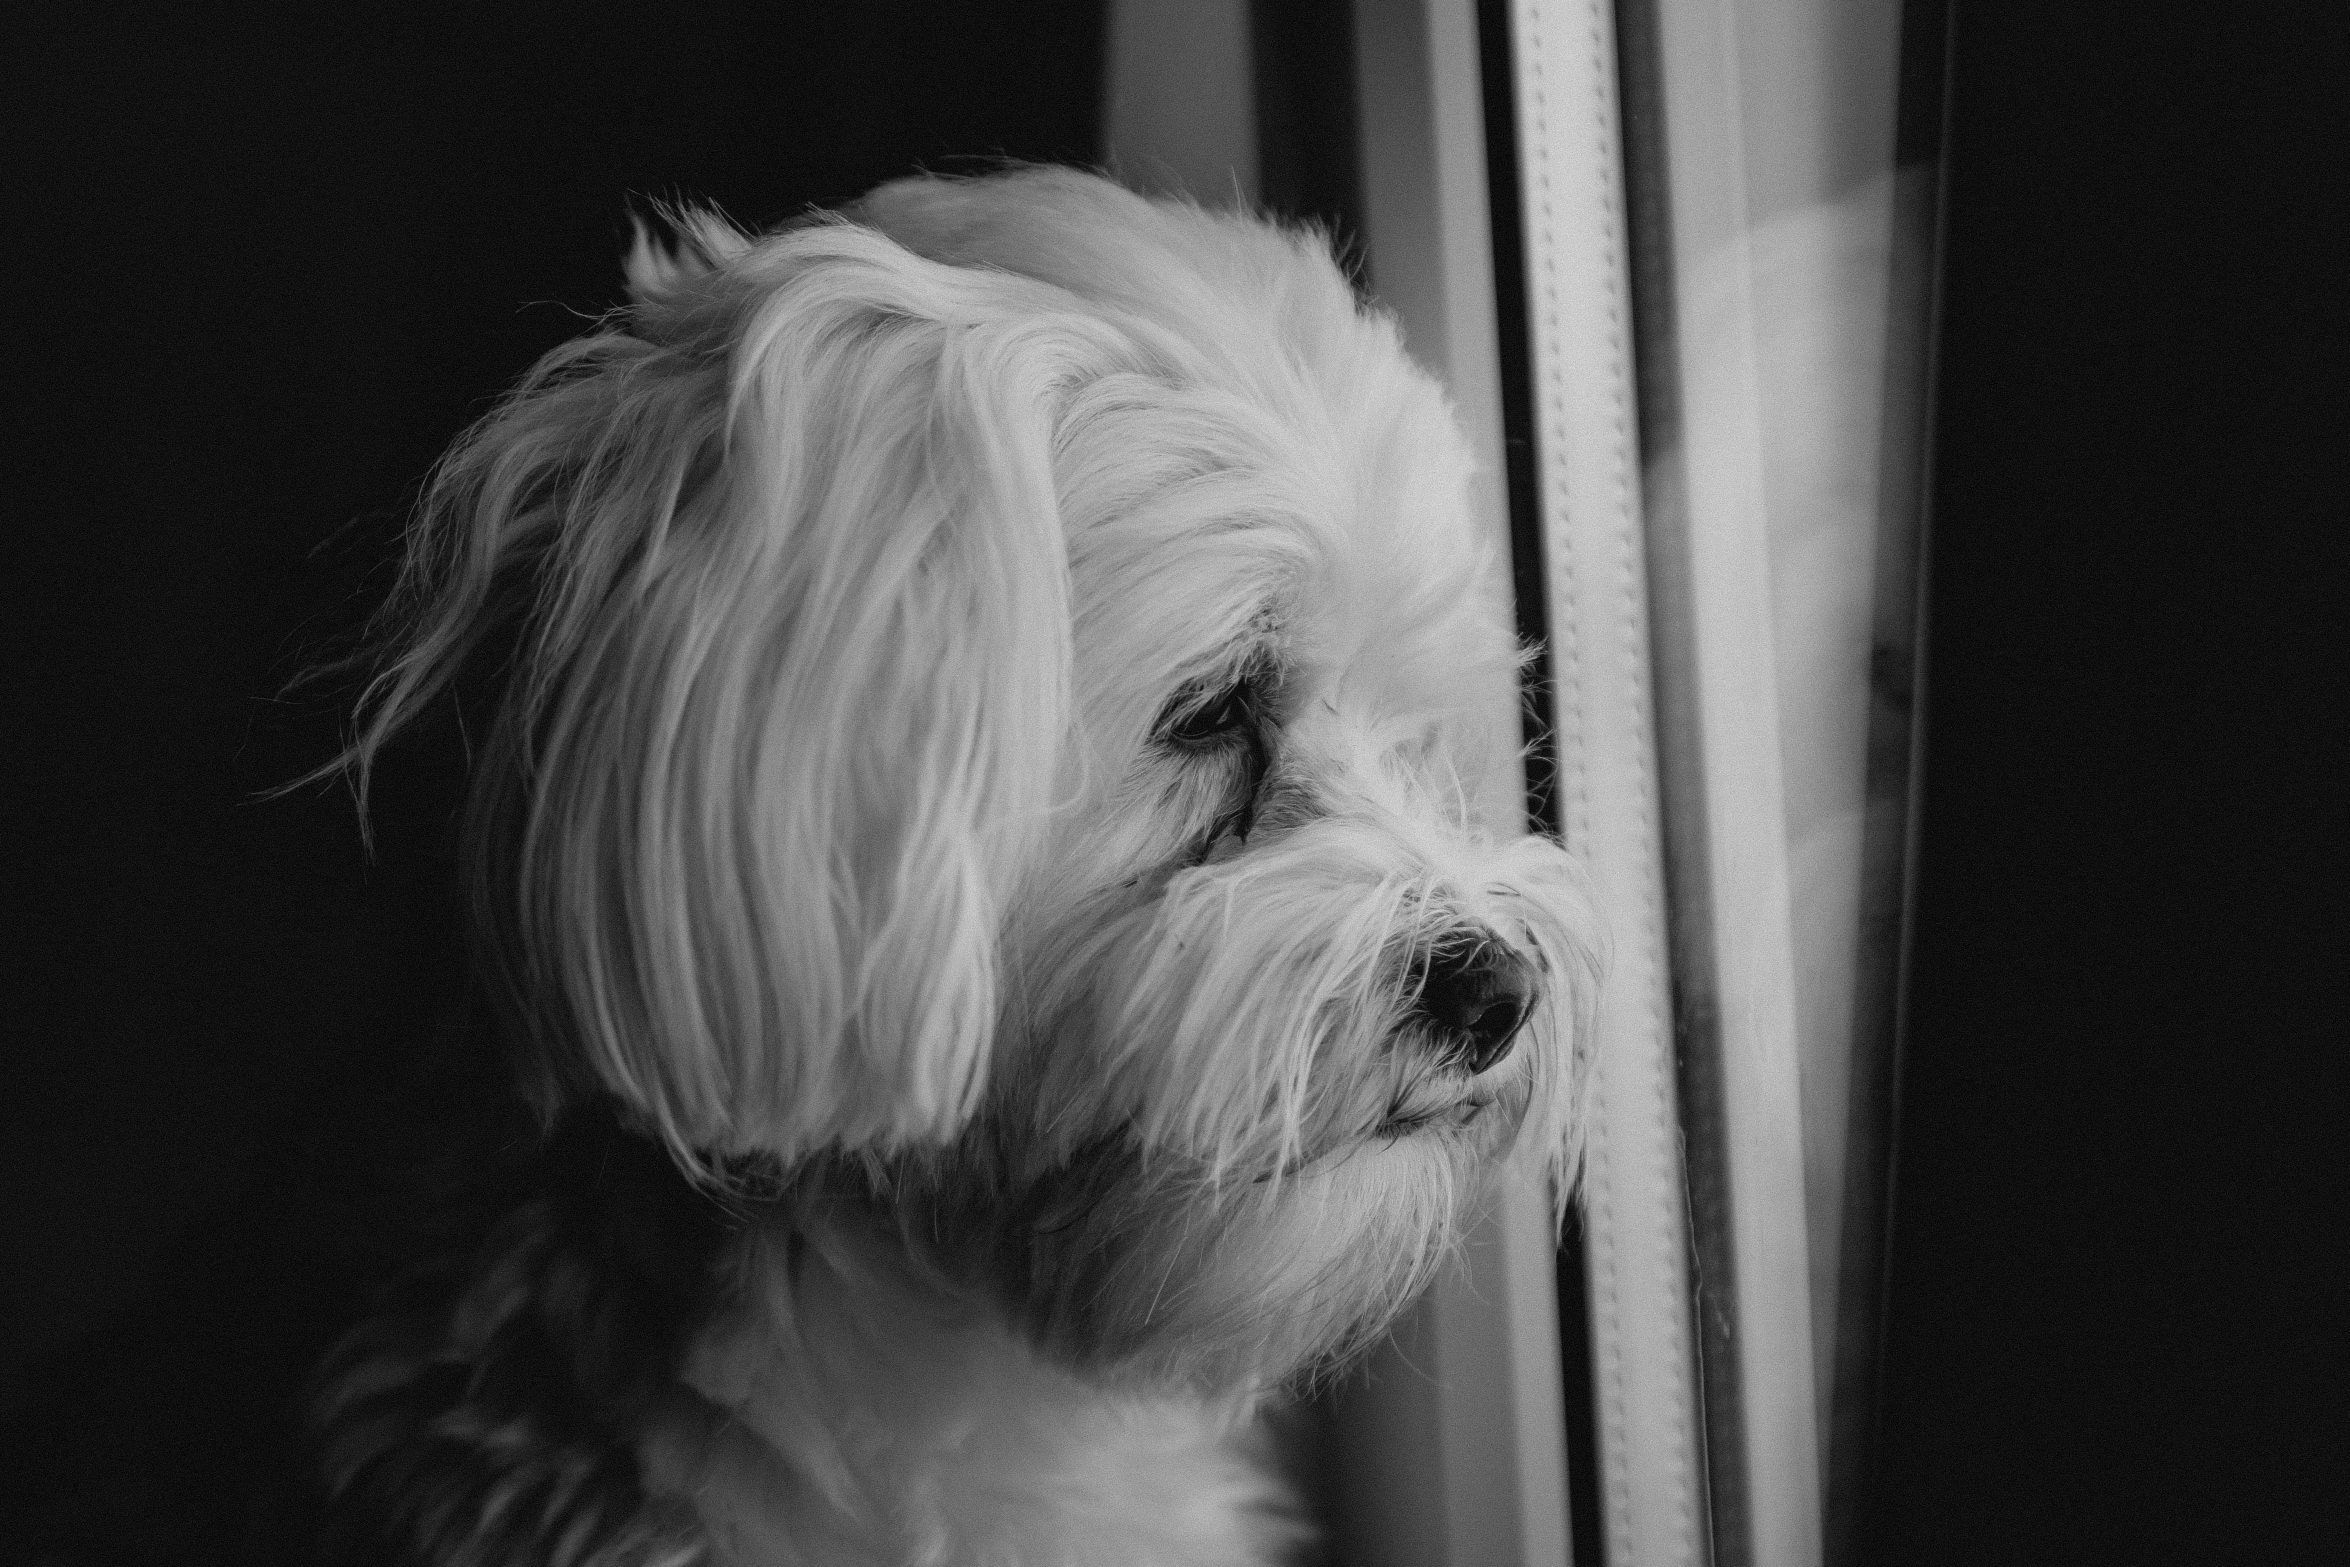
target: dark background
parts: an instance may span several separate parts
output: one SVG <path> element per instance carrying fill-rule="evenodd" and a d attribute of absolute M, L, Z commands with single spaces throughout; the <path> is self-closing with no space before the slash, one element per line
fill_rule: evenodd
<path fill-rule="evenodd" d="M 2340 601 L 2345 518 L 2338 247 L 2322 239 L 2340 180 L 2317 167 L 2341 102 L 2339 12 L 2302 8 L 1958 3 L 1930 559 L 1925 793 L 1895 1188 L 1887 1346 L 1868 1560 L 1887 1563 L 2241 1563 L 2343 1559 L 2342 1471 L 2316 1433 L 2340 1391 L 2338 1244 L 2316 1198 L 2341 1186 L 2338 996 L 2341 808 Z"/>
<path fill-rule="evenodd" d="M 457 961 L 443 830 L 459 769 L 452 735 L 414 747 L 386 778 L 372 865 L 335 791 L 260 798 L 333 752 L 341 687 L 280 695 L 303 666 L 347 644 L 414 481 L 486 399 L 615 296 L 630 196 L 704 194 L 756 224 L 958 155 L 1092 156 L 1102 38 L 1095 5 L 701 4 L 626 11 L 609 6 L 54 8 L 14 48 L 8 518 L 6 1077 L 0 1100 L 7 1308 L 0 1553 L 103 1540 L 54 1561 L 258 1560 L 235 1475 L 276 1462 L 286 1397 L 373 1261 L 348 1172 L 383 1155 L 412 1061 L 451 992 Z M 1932 568 L 1927 787 L 1870 1560 L 1980 1563 L 2317 1559 L 2289 1530 L 2338 1509 L 2313 1436 L 2337 1291 L 2306 1195 L 2339 1182 L 2321 1052 L 2341 1031 L 2311 994 L 2343 961 L 2325 852 L 2339 835 L 2330 612 L 2341 550 L 2339 375 L 2316 370 L 2340 313 L 2310 264 L 2340 183 L 2313 167 L 2341 40 L 2280 11 L 2169 28 L 2158 7 L 1961 4 L 1957 44 Z"/>
<path fill-rule="evenodd" d="M 16 370 L 8 528 L 9 994 L 4 1117 L 7 1439 L 0 1451 L 0 1555 L 82 1540 L 88 1562 L 251 1560 L 246 1471 L 283 1469 L 284 1412 L 301 1377 L 380 1260 L 367 1168 L 409 1152 L 411 1077 L 460 973 L 445 832 L 462 764 L 454 732 L 427 735 L 386 774 L 371 865 L 348 797 L 331 786 L 260 798 L 334 754 L 346 682 L 280 696 L 304 666 L 349 647 L 414 486 L 449 440 L 537 357 L 616 302 L 631 198 L 690 194 L 763 225 L 925 166 L 971 169 L 990 156 L 1089 161 L 1097 155 L 1102 28 L 1099 4 L 702 3 L 650 7 L 372 4 L 48 9 L 38 37 L 19 40 L 8 93 L 24 178 L 8 195 L 30 238 L 14 251 L 8 343 Z"/>

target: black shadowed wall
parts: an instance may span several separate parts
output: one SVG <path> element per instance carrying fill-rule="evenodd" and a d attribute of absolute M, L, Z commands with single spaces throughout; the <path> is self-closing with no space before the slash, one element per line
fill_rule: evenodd
<path fill-rule="evenodd" d="M 1100 3 L 690 3 L 663 5 L 58 6 L 11 44 L 12 213 L 32 238 L 11 248 L 12 513 L 0 535 L 7 606 L 7 1001 L 0 1274 L 7 1282 L 0 1515 L 45 1518 L 28 1543 L 53 1561 L 255 1560 L 244 1473 L 274 1465 L 292 1392 L 366 1271 L 370 1236 L 352 1233 L 346 1174 L 411 1134 L 393 1110 L 460 972 L 446 834 L 463 754 L 454 725 L 406 750 L 385 775 L 372 865 L 340 790 L 260 797 L 333 753 L 346 686 L 278 699 L 303 665 L 344 645 L 383 584 L 382 566 L 415 486 L 447 441 L 538 356 L 616 302 L 631 199 L 698 195 L 760 225 L 924 166 L 951 171 L 990 158 L 1095 159 L 1103 45 Z"/>

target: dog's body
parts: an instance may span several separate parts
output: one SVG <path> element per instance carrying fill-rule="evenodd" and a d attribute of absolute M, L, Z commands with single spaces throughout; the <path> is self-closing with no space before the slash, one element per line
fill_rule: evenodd
<path fill-rule="evenodd" d="M 1482 831 L 1468 774 L 1490 750 L 1473 681 L 1520 658 L 1469 525 L 1467 453 L 1440 394 L 1307 234 L 1135 196 L 1066 170 L 912 182 L 756 241 L 695 216 L 676 255 L 639 245 L 627 322 L 562 350 L 450 457 L 419 526 L 355 761 L 364 766 L 502 625 L 517 637 L 469 812 L 484 974 L 552 1139 L 541 1172 L 461 1263 L 426 1275 L 329 1361 L 320 1402 L 329 1484 L 399 1554 L 433 1563 L 1229 1563 L 1282 1559 L 1308 1531 L 1262 1454 L 1255 1414 L 1269 1394 L 1369 1341 L 1422 1286 L 1505 1156 L 1563 1173 L 1592 958 L 1571 867 L 1554 844 Z"/>

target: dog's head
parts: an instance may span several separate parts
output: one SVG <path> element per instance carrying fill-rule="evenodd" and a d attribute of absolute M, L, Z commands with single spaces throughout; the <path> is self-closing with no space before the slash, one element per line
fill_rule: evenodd
<path fill-rule="evenodd" d="M 530 1041 L 530 1083 L 543 1100 L 609 1093 L 698 1170 L 739 1160 L 852 1170 L 941 1264 L 984 1281 L 1071 1360 L 1211 1380 L 1281 1372 L 1358 1336 L 1408 1299 L 1505 1152 L 1563 1166 L 1594 961 L 1572 865 L 1556 847 L 1476 820 L 1490 686 L 1522 659 L 1469 514 L 1469 455 L 1443 395 L 1350 289 L 1317 236 L 1136 195 L 1068 170 L 890 184 L 850 211 L 749 239 L 709 215 L 685 217 L 673 249 L 639 241 L 626 319 L 554 353 L 446 461 L 413 539 L 392 658 L 371 697 L 362 764 L 505 619 L 519 624 L 471 813 L 486 956 Z"/>

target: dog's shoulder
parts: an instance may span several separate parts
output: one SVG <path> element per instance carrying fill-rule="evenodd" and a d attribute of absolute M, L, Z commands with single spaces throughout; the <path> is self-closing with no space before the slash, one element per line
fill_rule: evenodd
<path fill-rule="evenodd" d="M 548 1139 L 523 1139 L 462 1195 L 470 1220 L 446 1222 L 439 1248 L 402 1273 L 371 1316 L 340 1341 L 319 1370 L 314 1411 L 319 1464 L 332 1499 L 324 1559 L 341 1565 L 393 1561 L 446 1566 L 646 1567 L 697 1560 L 696 1532 L 677 1509 L 646 1497 L 638 1477 L 632 1431 L 673 1375 L 677 1357 L 702 1308 L 705 1283 L 728 1222 L 725 1211 L 686 1181 L 658 1148 L 621 1130 L 604 1112 L 576 1113 Z"/>

